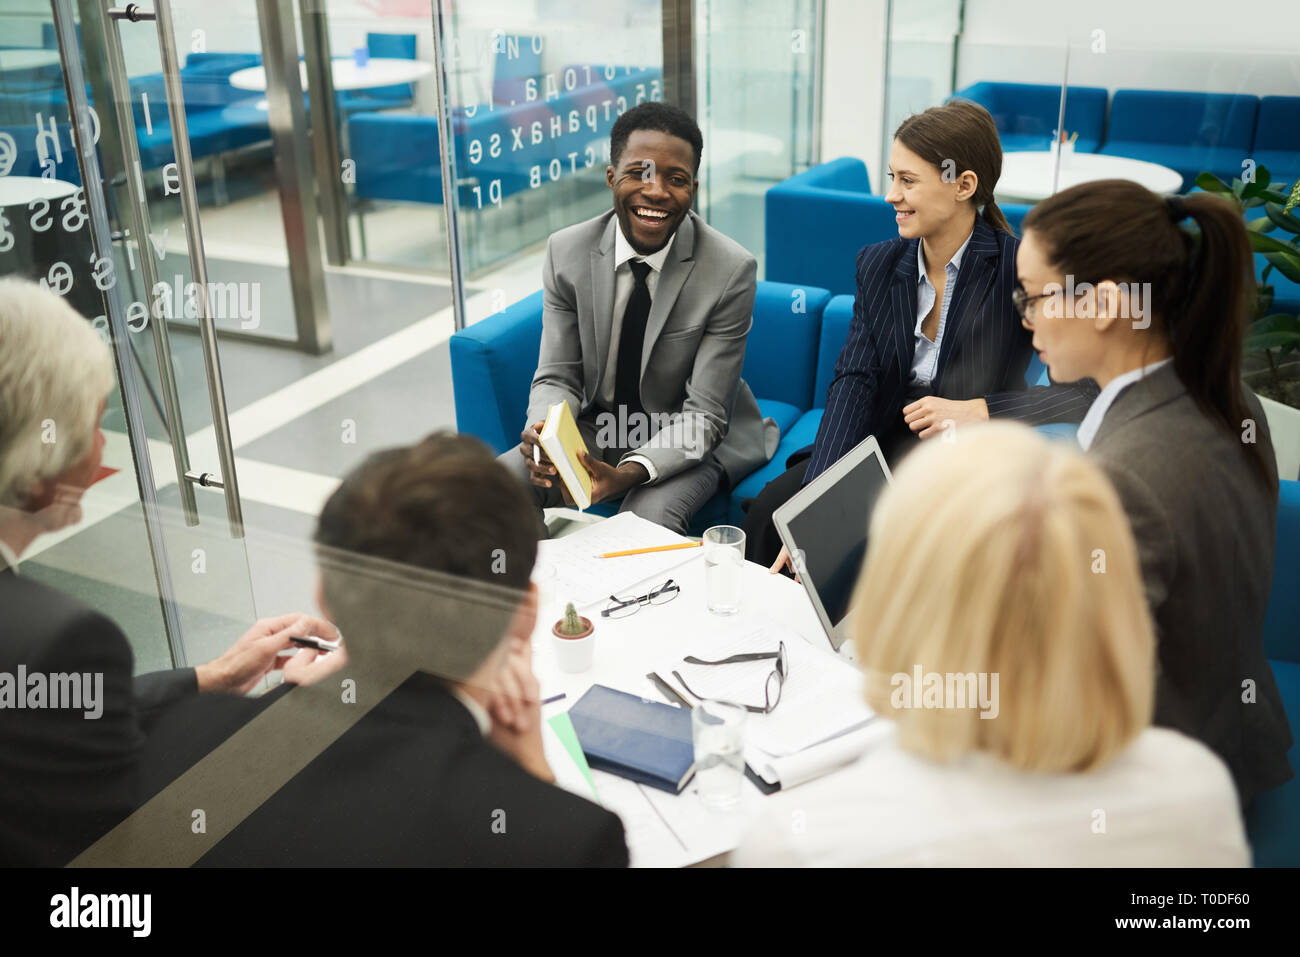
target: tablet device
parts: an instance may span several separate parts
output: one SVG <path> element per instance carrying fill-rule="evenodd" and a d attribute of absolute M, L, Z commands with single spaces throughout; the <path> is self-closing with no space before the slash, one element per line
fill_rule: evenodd
<path fill-rule="evenodd" d="M 775 511 L 773 518 L 780 538 L 794 560 L 795 568 L 833 649 L 837 651 L 848 636 L 849 604 L 865 557 L 869 519 L 876 500 L 892 478 L 875 437 L 870 435 Z"/>

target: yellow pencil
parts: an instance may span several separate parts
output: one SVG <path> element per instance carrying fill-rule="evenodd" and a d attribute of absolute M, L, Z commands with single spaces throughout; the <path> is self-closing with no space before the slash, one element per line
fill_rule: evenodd
<path fill-rule="evenodd" d="M 687 542 L 675 544 L 619 551 L 596 555 L 597 558 L 613 558 L 689 548 L 700 547 L 703 542 Z"/>

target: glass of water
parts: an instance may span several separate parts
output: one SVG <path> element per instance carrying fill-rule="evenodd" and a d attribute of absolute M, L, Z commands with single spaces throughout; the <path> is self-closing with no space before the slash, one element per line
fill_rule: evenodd
<path fill-rule="evenodd" d="M 746 536 L 740 528 L 724 525 L 708 528 L 703 535 L 703 545 L 706 576 L 706 598 L 708 610 L 715 615 L 731 615 L 739 612 Z"/>
<path fill-rule="evenodd" d="M 747 713 L 742 706 L 715 700 L 702 700 L 692 710 L 692 722 L 695 765 L 695 780 L 702 803 L 711 808 L 729 810 L 739 805 L 744 771 L 744 731 Z"/>

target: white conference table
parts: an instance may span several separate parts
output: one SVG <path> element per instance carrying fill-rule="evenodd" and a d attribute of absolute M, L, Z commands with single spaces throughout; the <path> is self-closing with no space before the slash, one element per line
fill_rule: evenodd
<path fill-rule="evenodd" d="M 658 701 L 667 700 L 644 675 L 654 669 L 671 682 L 661 669 L 666 660 L 691 654 L 708 655 L 710 634 L 737 625 L 776 623 L 827 649 L 829 644 L 803 587 L 786 577 L 770 575 L 766 568 L 746 561 L 742 581 L 741 611 L 733 617 L 713 616 L 706 607 L 704 562 L 700 548 L 683 564 L 638 586 L 617 589 L 620 594 L 643 594 L 670 576 L 682 589 L 676 599 L 668 604 L 643 606 L 637 613 L 622 619 L 600 618 L 602 604 L 578 610 L 594 622 L 596 645 L 592 669 L 571 675 L 558 670 L 552 646 L 552 626 L 563 613 L 562 599 L 542 585 L 537 624 L 532 637 L 534 667 L 543 699 L 562 693 L 567 697 L 542 708 L 543 720 L 571 707 L 592 684 L 601 684 Z M 693 782 L 677 796 L 593 769 L 592 775 L 602 803 L 624 820 L 632 866 L 684 866 L 713 858 L 734 849 L 744 830 L 761 809 L 765 796 L 748 780 L 743 781 L 741 806 L 731 811 L 711 811 L 701 803 Z M 548 542 L 542 542 L 538 564 L 547 563 Z M 852 646 L 841 648 L 846 657 Z"/>
<path fill-rule="evenodd" d="M 1062 160 L 1057 187 L 1057 192 L 1082 183 L 1103 179 L 1124 179 L 1133 181 L 1159 194 L 1177 193 L 1182 187 L 1182 175 L 1173 169 L 1154 163 L 1125 157 L 1070 151 Z M 1053 163 L 1056 155 L 1049 150 L 1007 152 L 1003 154 L 1002 169 L 995 192 L 998 202 L 1035 203 L 1053 194 Z"/>
<path fill-rule="evenodd" d="M 18 175 L 0 176 L 0 207 L 23 205 L 42 199 L 51 200 L 69 196 L 81 188 L 76 184 L 60 180 Z"/>
<path fill-rule="evenodd" d="M 432 65 L 424 61 L 398 58 L 371 58 L 365 67 L 358 67 L 353 58 L 335 58 L 331 62 L 331 71 L 334 89 L 338 91 L 369 89 L 412 82 L 432 72 Z M 267 79 L 264 67 L 258 66 L 239 70 L 230 75 L 230 84 L 238 89 L 263 92 L 267 89 Z M 301 85 L 305 91 L 308 87 L 308 82 L 305 62 L 300 61 L 299 65 Z"/>

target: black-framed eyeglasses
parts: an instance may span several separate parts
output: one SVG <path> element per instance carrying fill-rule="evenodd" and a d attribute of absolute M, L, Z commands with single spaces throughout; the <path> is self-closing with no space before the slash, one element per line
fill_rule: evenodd
<path fill-rule="evenodd" d="M 776 663 L 765 684 L 765 706 L 738 705 L 750 713 L 761 714 L 771 713 L 779 703 L 785 679 L 789 673 L 789 663 L 785 645 L 782 640 L 776 652 L 735 654 L 724 659 L 712 661 L 692 656 L 685 657 L 683 661 L 690 664 L 703 665 L 719 665 L 775 659 Z M 690 689 L 679 671 L 675 670 L 671 673 L 687 692 L 696 698 L 704 700 L 703 696 Z"/>
<path fill-rule="evenodd" d="M 1013 290 L 1011 296 L 1013 306 L 1021 319 L 1027 321 L 1027 310 L 1030 303 L 1042 298 L 1046 298 L 1055 294 L 1055 292 L 1048 292 L 1030 296 L 1023 286 L 1016 286 Z"/>
<path fill-rule="evenodd" d="M 623 618 L 636 613 L 643 606 L 648 604 L 661 605 L 673 601 L 680 591 L 680 587 L 670 579 L 657 588 L 643 595 L 635 597 L 622 597 L 611 595 L 609 604 L 601 611 L 601 616 L 607 618 Z"/>

